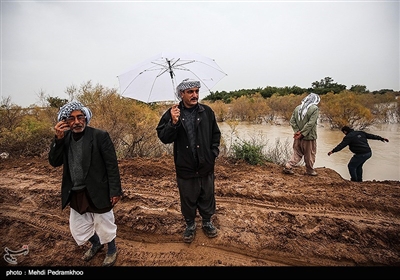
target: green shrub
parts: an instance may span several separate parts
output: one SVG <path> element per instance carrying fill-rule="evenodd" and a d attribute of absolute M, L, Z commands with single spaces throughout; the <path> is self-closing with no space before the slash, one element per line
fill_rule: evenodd
<path fill-rule="evenodd" d="M 263 152 L 264 145 L 255 143 L 255 141 L 251 141 L 242 140 L 241 143 L 237 143 L 237 141 L 233 144 L 231 148 L 232 148 L 233 157 L 236 159 L 241 159 L 252 165 L 260 165 L 264 163 L 265 159 Z"/>

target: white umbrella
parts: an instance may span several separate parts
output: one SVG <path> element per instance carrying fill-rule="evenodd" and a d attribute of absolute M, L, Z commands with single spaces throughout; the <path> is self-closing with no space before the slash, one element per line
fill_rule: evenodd
<path fill-rule="evenodd" d="M 117 76 L 119 80 L 121 95 L 127 97 L 148 103 L 164 101 L 176 101 L 176 86 L 185 79 L 198 80 L 201 84 L 200 93 L 208 91 L 227 75 L 216 63 L 213 59 L 194 53 L 185 53 L 163 52 L 162 53 L 135 65 L 121 74 Z"/>

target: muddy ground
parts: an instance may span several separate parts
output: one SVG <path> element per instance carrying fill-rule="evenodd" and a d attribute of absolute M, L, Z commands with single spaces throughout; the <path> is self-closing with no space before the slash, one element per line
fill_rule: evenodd
<path fill-rule="evenodd" d="M 221 157 L 216 160 L 216 191 L 217 211 L 212 220 L 219 230 L 219 235 L 212 239 L 206 238 L 201 229 L 199 216 L 197 222 L 198 231 L 192 244 L 182 243 L 182 233 L 185 227 L 181 213 L 172 157 L 155 158 L 136 158 L 119 162 L 124 192 L 124 196 L 114 209 L 118 228 L 116 243 L 119 253 L 115 268 L 156 267 L 160 268 L 191 267 L 269 268 L 274 267 L 330 267 L 400 268 L 400 181 L 369 181 L 357 183 L 346 180 L 333 170 L 326 168 L 317 168 L 318 176 L 314 177 L 305 175 L 304 167 L 296 167 L 294 175 L 285 175 L 279 165 L 252 166 L 243 162 L 234 162 Z M 69 207 L 61 211 L 60 194 L 61 168 L 52 168 L 45 158 L 0 159 L 0 229 L 2 254 L 1 265 L 5 269 L 16 269 L 20 267 L 96 267 L 100 269 L 105 253 L 105 249 L 88 263 L 80 259 L 90 245 L 77 246 L 70 234 L 68 223 Z M 23 250 L 24 245 L 28 245 L 29 253 L 15 255 L 15 263 L 6 260 L 6 248 L 14 251 Z M 185 279 L 196 278 L 196 273 L 188 272 Z M 175 279 L 183 275 L 176 272 Z"/>

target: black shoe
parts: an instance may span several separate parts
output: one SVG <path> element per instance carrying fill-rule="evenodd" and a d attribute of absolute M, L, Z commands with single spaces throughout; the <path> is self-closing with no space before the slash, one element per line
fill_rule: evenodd
<path fill-rule="evenodd" d="M 183 239 L 185 243 L 191 243 L 193 240 L 195 236 L 196 226 L 195 222 L 193 225 L 187 226 L 183 234 Z"/>
<path fill-rule="evenodd" d="M 209 221 L 204 223 L 203 222 L 202 227 L 203 231 L 207 237 L 212 238 L 217 236 L 218 234 L 217 230 L 214 226 L 211 221 Z"/>
<path fill-rule="evenodd" d="M 93 246 L 88 250 L 86 252 L 82 258 L 82 260 L 87 261 L 91 260 L 100 250 L 104 248 L 104 245 L 100 244 L 100 245 L 95 246 L 91 245 Z"/>

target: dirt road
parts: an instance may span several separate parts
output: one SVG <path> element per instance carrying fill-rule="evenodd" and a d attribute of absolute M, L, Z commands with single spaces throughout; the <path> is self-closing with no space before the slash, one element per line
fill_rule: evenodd
<path fill-rule="evenodd" d="M 116 267 L 203 267 L 363 267 L 400 267 L 400 181 L 370 181 L 356 183 L 345 180 L 333 170 L 325 168 L 317 168 L 318 176 L 314 177 L 305 175 L 303 167 L 298 167 L 293 175 L 284 175 L 280 166 L 269 164 L 265 166 L 253 166 L 240 162 L 229 162 L 223 158 L 217 159 L 216 174 L 216 190 L 217 212 L 213 220 L 220 234 L 214 239 L 207 238 L 200 229 L 200 219 L 197 220 L 198 229 L 194 242 L 190 244 L 182 243 L 182 233 L 185 226 L 181 215 L 172 157 L 152 159 L 138 158 L 120 161 L 120 171 L 123 181 L 124 197 L 115 207 L 118 234 L 116 242 L 119 252 Z M 90 245 L 77 246 L 70 234 L 68 225 L 69 207 L 61 212 L 60 201 L 61 168 L 54 168 L 49 165 L 46 158 L 30 158 L 26 159 L 0 159 L 0 204 L 1 249 L 21 250 L 24 244 L 29 246 L 29 254 L 16 256 L 17 264 L 11 264 L 2 258 L 1 266 L 14 268 L 20 266 L 43 266 L 96 267 L 101 266 L 105 252 L 99 253 L 94 259 L 87 263 L 79 259 Z"/>

